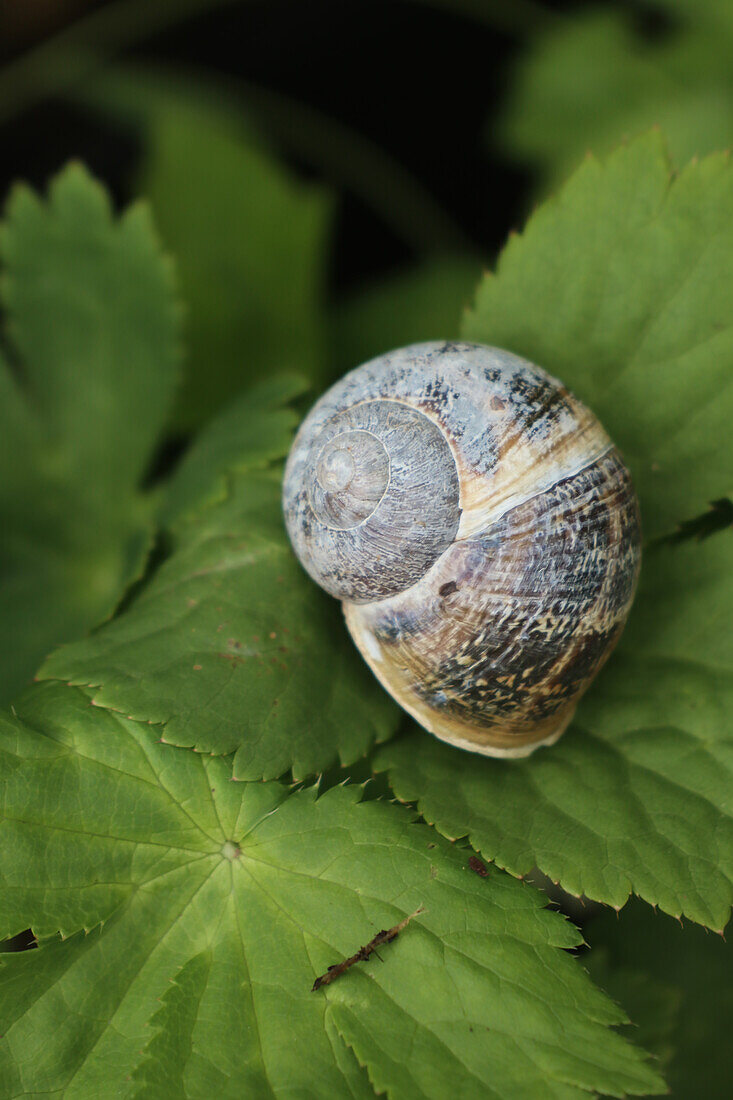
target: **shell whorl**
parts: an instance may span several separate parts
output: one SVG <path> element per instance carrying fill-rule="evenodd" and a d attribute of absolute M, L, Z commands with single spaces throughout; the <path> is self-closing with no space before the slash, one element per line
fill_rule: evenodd
<path fill-rule="evenodd" d="M 313 430 L 307 419 L 294 444 L 286 471 L 284 505 L 289 536 L 305 568 L 321 586 L 334 596 L 357 603 L 393 596 L 415 584 L 454 541 L 460 520 L 458 472 L 453 455 L 438 425 L 418 410 L 393 400 L 365 400 L 336 412 Z"/>
<path fill-rule="evenodd" d="M 638 508 L 628 472 L 598 420 L 562 384 L 529 362 L 499 349 L 464 343 L 429 343 L 398 349 L 350 372 L 318 401 L 300 428 L 286 466 L 283 499 L 288 534 L 303 565 L 322 587 L 342 600 L 350 633 L 375 675 L 407 711 L 438 737 L 488 755 L 519 756 L 557 739 L 568 723 L 580 697 L 616 643 L 633 598 L 641 556 Z"/>

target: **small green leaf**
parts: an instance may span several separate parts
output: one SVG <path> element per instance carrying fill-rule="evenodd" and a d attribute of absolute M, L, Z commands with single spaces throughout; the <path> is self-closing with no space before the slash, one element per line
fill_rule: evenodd
<path fill-rule="evenodd" d="M 188 517 L 179 528 L 174 552 L 126 612 L 87 639 L 61 649 L 51 656 L 38 675 L 96 687 L 95 702 L 139 719 L 164 725 L 163 736 L 167 742 L 217 754 L 236 751 L 234 770 L 237 778 L 274 778 L 291 768 L 296 779 L 323 769 L 337 759 L 350 764 L 395 730 L 400 713 L 376 684 L 347 637 L 337 603 L 324 595 L 303 573 L 287 541 L 281 518 L 279 472 L 253 472 L 231 476 L 227 498 Z"/>
<path fill-rule="evenodd" d="M 287 404 L 308 389 L 305 381 L 296 375 L 277 375 L 245 392 L 198 434 L 193 445 L 180 462 L 167 486 L 160 519 L 167 525 L 178 521 L 189 512 L 227 496 L 227 473 L 264 465 L 287 456 L 298 417 Z"/>
<path fill-rule="evenodd" d="M 649 1095 L 665 1085 L 640 1052 L 609 1029 L 625 1019 L 564 950 L 580 939 L 574 927 L 543 907 L 542 895 L 492 868 L 482 878 L 469 870 L 466 851 L 454 848 L 391 802 L 360 802 L 358 787 L 292 792 L 276 783 L 233 783 L 227 762 L 161 745 L 148 728 L 91 707 L 84 694 L 58 685 L 46 685 L 29 693 L 0 733 L 4 817 L 0 861 L 0 926 L 9 933 L 29 923 L 39 935 L 39 950 L 3 956 L 0 972 L 0 1085 L 3 1095 L 61 1092 L 65 1098 L 294 1095 L 323 1098 L 369 1095 L 355 1062 L 365 1066 L 374 1088 L 400 1100 L 465 1096 L 578 1098 L 590 1092 Z M 314 978 L 420 908 L 424 910 L 390 943 L 317 992 L 310 991 Z"/>
<path fill-rule="evenodd" d="M 12 191 L 1 239 L 4 266 L 3 297 L 8 314 L 8 335 L 22 363 L 22 381 L 52 455 L 48 459 L 66 475 L 93 484 L 101 495 L 123 484 L 135 485 L 144 472 L 168 409 L 176 379 L 176 311 L 171 298 L 171 274 L 160 254 L 146 206 L 134 206 L 116 223 L 106 193 L 80 165 L 72 165 L 52 181 L 47 204 L 22 185 Z"/>
<path fill-rule="evenodd" d="M 592 950 L 583 960 L 593 978 L 618 1000 L 637 1027 L 628 1033 L 639 1043 L 663 1056 L 672 1096 L 702 1100 L 716 1100 L 727 1093 L 730 1076 L 730 1021 L 733 1016 L 733 955 L 730 944 L 697 928 L 684 928 L 638 904 L 631 903 L 620 916 L 604 913 L 588 923 L 584 931 Z"/>
<path fill-rule="evenodd" d="M 469 836 L 474 848 L 518 876 L 529 872 L 535 865 L 570 892 L 621 907 L 633 891 L 672 915 L 682 914 L 718 930 L 728 921 L 733 894 L 733 636 L 733 533 L 723 532 L 703 542 L 659 546 L 647 553 L 640 594 L 617 652 L 581 704 L 576 721 L 556 745 L 514 763 L 485 759 L 446 746 L 419 730 L 381 750 L 376 766 L 389 769 L 391 785 L 400 799 L 417 802 L 420 812 L 447 837 Z"/>
<path fill-rule="evenodd" d="M 728 428 L 733 419 L 733 168 L 727 155 L 714 155 L 671 178 L 661 138 L 652 134 L 616 151 L 603 165 L 590 158 L 558 193 L 531 217 L 523 234 L 509 241 L 501 257 L 496 275 L 485 277 L 462 335 L 523 354 L 565 382 L 597 414 L 629 463 L 640 497 L 646 536 L 671 531 L 678 522 L 701 513 L 709 501 L 728 495 L 733 484 L 733 438 Z"/>
<path fill-rule="evenodd" d="M 170 407 L 177 376 L 177 318 L 168 263 L 161 257 L 146 207 L 136 206 L 118 220 L 113 217 L 106 193 L 80 166 L 71 165 L 52 182 L 47 203 L 23 186 L 12 192 L 0 238 L 3 265 L 2 302 L 7 312 L 6 336 L 15 369 L 0 358 L 0 503 L 4 515 L 0 540 L 0 620 L 1 624 L 0 698 L 9 699 L 31 677 L 44 655 L 55 645 L 80 634 L 111 613 L 128 583 L 140 573 L 151 537 L 151 502 L 137 490 Z"/>

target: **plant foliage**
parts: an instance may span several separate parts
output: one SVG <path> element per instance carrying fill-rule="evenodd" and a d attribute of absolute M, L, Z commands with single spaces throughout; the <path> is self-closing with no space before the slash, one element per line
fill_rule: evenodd
<path fill-rule="evenodd" d="M 178 374 L 178 327 L 168 262 L 162 258 L 146 206 L 136 205 L 119 221 L 113 217 L 106 192 L 78 165 L 56 178 L 45 204 L 28 187 L 18 186 L 10 196 L 0 242 L 3 267 L 2 303 L 6 316 L 4 349 L 0 348 L 0 504 L 4 516 L 0 533 L 0 658 L 0 699 L 6 702 L 25 684 L 51 647 L 82 633 L 113 612 L 123 592 L 143 566 L 152 535 L 153 498 L 138 489 L 169 411 Z"/>
<path fill-rule="evenodd" d="M 586 925 L 586 936 L 591 949 L 583 961 L 591 974 L 627 1011 L 636 1024 L 636 1040 L 661 1058 L 673 1097 L 717 1097 L 725 1089 L 729 1071 L 728 1026 L 733 1013 L 733 960 L 729 945 L 721 937 L 709 935 L 701 928 L 683 927 L 637 902 L 631 902 L 619 921 L 615 913 L 600 914 Z"/>
<path fill-rule="evenodd" d="M 0 1092 L 4 1095 L 175 1097 L 274 1095 L 421 1098 L 651 1095 L 666 1088 L 655 1064 L 617 1028 L 628 1021 L 568 953 L 582 938 L 521 876 L 536 864 L 569 890 L 620 906 L 631 893 L 718 930 L 728 920 L 733 884 L 731 688 L 731 533 L 720 530 L 704 541 L 659 539 L 648 547 L 638 601 L 620 648 L 558 746 L 511 765 L 451 750 L 412 726 L 387 745 L 402 719 L 347 641 L 338 608 L 297 567 L 281 525 L 278 486 L 305 381 L 280 370 L 293 357 L 271 349 L 242 376 L 257 383 L 232 402 L 242 380 L 230 363 L 220 380 L 227 407 L 205 425 L 166 481 L 145 494 L 138 487 L 171 407 L 177 311 L 147 216 L 137 209 L 115 220 L 100 187 L 76 167 L 56 179 L 45 202 L 23 190 L 12 203 L 3 239 L 12 340 L 21 383 L 6 378 L 7 409 L 32 407 L 41 423 L 38 469 L 52 468 L 55 502 L 74 492 L 93 507 L 100 532 L 110 512 L 109 555 L 117 564 L 99 601 L 26 650 L 28 673 L 55 642 L 33 685 L 18 694 L 0 729 L 0 936 L 33 928 L 38 949 L 2 955 L 0 974 Z M 597 411 L 630 459 L 649 535 L 667 535 L 730 491 L 731 360 L 733 356 L 733 175 L 720 155 L 672 176 L 659 139 L 652 135 L 581 169 L 508 246 L 464 321 L 464 335 L 524 353 L 564 379 Z M 646 1044 L 684 1080 L 674 1054 L 694 981 L 676 989 L 650 961 L 646 988 L 627 976 L 632 963 L 599 925 L 596 975 L 639 1019 Z M 406 328 L 465 298 L 468 263 L 438 261 L 394 283 Z M 397 330 L 379 291 L 354 298 L 334 324 L 333 343 L 346 356 Z M 314 979 L 411 915 L 396 938 L 313 993 Z M 372 797 L 353 781 L 357 772 L 386 771 L 393 793 L 416 809 Z M 207 299 L 190 270 L 183 283 L 203 310 L 196 363 L 201 364 Z M 35 473 L 14 487 L 30 513 L 45 481 Z M 266 168 L 241 162 L 242 177 L 266 185 Z M 131 531 L 140 532 L 134 559 L 125 556 Z M 155 553 L 142 572 L 155 520 Z M 103 622 L 136 577 L 115 617 Z M 462 838 L 494 865 L 485 867 Z"/>
<path fill-rule="evenodd" d="M 160 232 L 174 255 L 186 309 L 184 317 L 185 354 L 174 419 L 181 431 L 198 427 L 254 381 L 270 377 L 272 372 L 295 371 L 311 381 L 323 382 L 326 371 L 326 345 L 324 291 L 326 257 L 332 202 L 324 188 L 299 180 L 270 154 L 266 144 L 221 95 L 147 66 L 115 68 L 98 77 L 80 98 L 87 108 L 97 110 L 134 129 L 143 147 L 138 189 L 153 203 Z"/>
<path fill-rule="evenodd" d="M 398 712 L 389 699 L 375 690 L 370 675 L 353 648 L 344 644 L 338 606 L 305 581 L 289 546 L 281 521 L 279 478 L 266 473 L 231 474 L 227 498 L 191 516 L 176 530 L 172 553 L 130 609 L 89 638 L 56 651 L 45 664 L 40 675 L 95 687 L 95 703 L 161 726 L 161 736 L 168 742 L 218 754 L 235 751 L 234 771 L 237 778 L 273 778 L 290 769 L 297 779 L 322 770 L 338 759 L 348 765 L 395 730 Z"/>
<path fill-rule="evenodd" d="M 480 877 L 469 870 L 466 852 L 452 847 L 398 807 L 382 802 L 360 803 L 357 787 L 292 791 L 277 783 L 232 783 L 230 763 L 162 745 L 149 728 L 93 706 L 81 691 L 48 684 L 18 702 L 15 719 L 3 726 L 1 746 L 6 815 L 0 861 L 3 933 L 14 933 L 30 919 L 41 942 L 40 950 L 5 956 L 0 1079 L 4 1096 L 60 1090 L 67 1096 L 231 1096 L 292 1093 L 316 1097 L 369 1096 L 374 1088 L 398 1096 L 440 1098 L 456 1087 L 467 1095 L 573 1097 L 594 1089 L 610 1093 L 658 1091 L 659 1078 L 634 1049 L 606 1029 L 624 1018 L 561 949 L 578 943 L 577 932 L 559 916 L 543 909 L 540 895 L 495 869 Z M 330 965 L 422 905 L 424 911 L 384 953 L 315 995 L 312 980 Z"/>

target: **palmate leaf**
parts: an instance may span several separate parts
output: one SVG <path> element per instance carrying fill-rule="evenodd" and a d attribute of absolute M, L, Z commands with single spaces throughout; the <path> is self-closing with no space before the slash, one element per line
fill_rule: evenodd
<path fill-rule="evenodd" d="M 2 303 L 6 311 L 7 358 L 0 358 L 0 507 L 4 516 L 0 536 L 0 698 L 8 699 L 30 679 L 44 655 L 55 645 L 81 633 L 111 613 L 127 585 L 141 570 L 151 536 L 151 503 L 137 490 L 170 407 L 177 376 L 177 317 L 168 262 L 162 259 L 146 208 L 137 205 L 116 221 L 105 193 L 80 166 L 70 166 L 53 181 L 45 203 L 26 187 L 16 187 L 10 198 L 0 241 L 3 266 Z"/>
<path fill-rule="evenodd" d="M 0 935 L 32 924 L 40 949 L 2 957 L 0 1089 L 6 1097 L 59 1091 L 69 1098 L 106 1095 L 172 1097 L 296 1095 L 319 1098 L 370 1095 L 363 1065 L 374 1088 L 393 1097 L 579 1097 L 588 1092 L 649 1095 L 665 1087 L 642 1053 L 608 1029 L 624 1019 L 563 950 L 580 938 L 563 918 L 542 908 L 542 895 L 495 869 L 472 874 L 466 850 L 456 849 L 392 803 L 359 803 L 359 788 L 292 791 L 276 783 L 233 783 L 229 763 L 160 744 L 148 728 L 92 706 L 84 693 L 58 685 L 44 685 L 27 694 L 0 732 L 4 816 L 0 849 Z M 424 909 L 393 943 L 316 993 L 310 992 L 314 977 L 420 907 Z"/>
<path fill-rule="evenodd" d="M 652 133 L 616 151 L 604 164 L 589 158 L 555 197 L 536 210 L 522 235 L 511 239 L 501 255 L 496 275 L 484 279 L 462 335 L 523 354 L 558 377 L 595 411 L 630 465 L 641 503 L 646 536 L 669 532 L 677 523 L 703 512 L 709 501 L 728 495 L 733 485 L 733 441 L 728 427 L 733 419 L 733 167 L 727 154 L 714 155 L 671 177 L 661 136 Z"/>
<path fill-rule="evenodd" d="M 590 921 L 584 929 L 591 951 L 582 960 L 594 978 L 625 1008 L 637 1026 L 634 1039 L 665 1059 L 665 1071 L 673 1097 L 715 1100 L 727 1094 L 730 1077 L 730 1021 L 733 1016 L 733 951 L 731 944 L 700 929 L 681 926 L 633 901 L 620 916 L 605 913 Z"/>
<path fill-rule="evenodd" d="M 174 552 L 126 612 L 87 639 L 55 651 L 38 675 L 96 687 L 95 702 L 138 719 L 163 725 L 162 735 L 167 742 L 216 754 L 235 751 L 234 772 L 239 779 L 274 778 L 291 768 L 296 779 L 323 769 L 338 759 L 347 765 L 365 754 L 374 742 L 392 734 L 399 720 L 399 711 L 375 683 L 358 654 L 348 642 L 338 606 L 307 579 L 293 554 L 281 523 L 279 470 L 230 474 L 228 496 L 211 506 L 191 513 L 178 527 Z M 201 457 L 208 464 L 209 452 L 204 446 Z"/>

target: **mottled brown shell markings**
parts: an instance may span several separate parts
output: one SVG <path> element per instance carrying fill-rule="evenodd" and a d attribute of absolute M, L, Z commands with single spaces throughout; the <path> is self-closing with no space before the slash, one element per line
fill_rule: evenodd
<path fill-rule="evenodd" d="M 597 420 L 559 383 L 538 368 L 506 352 L 469 344 L 424 344 L 394 352 L 353 371 L 322 398 L 305 421 L 289 459 L 284 488 L 284 509 L 290 537 L 306 568 L 327 589 L 341 596 L 349 632 L 380 682 L 427 730 L 455 745 L 492 755 L 519 756 L 557 739 L 568 724 L 579 699 L 617 642 L 632 601 L 639 567 L 640 539 L 638 508 L 627 469 Z M 362 474 L 357 445 L 368 429 Z M 332 517 L 346 516 L 351 528 L 335 530 Z M 334 500 L 325 505 L 323 481 Z"/>

